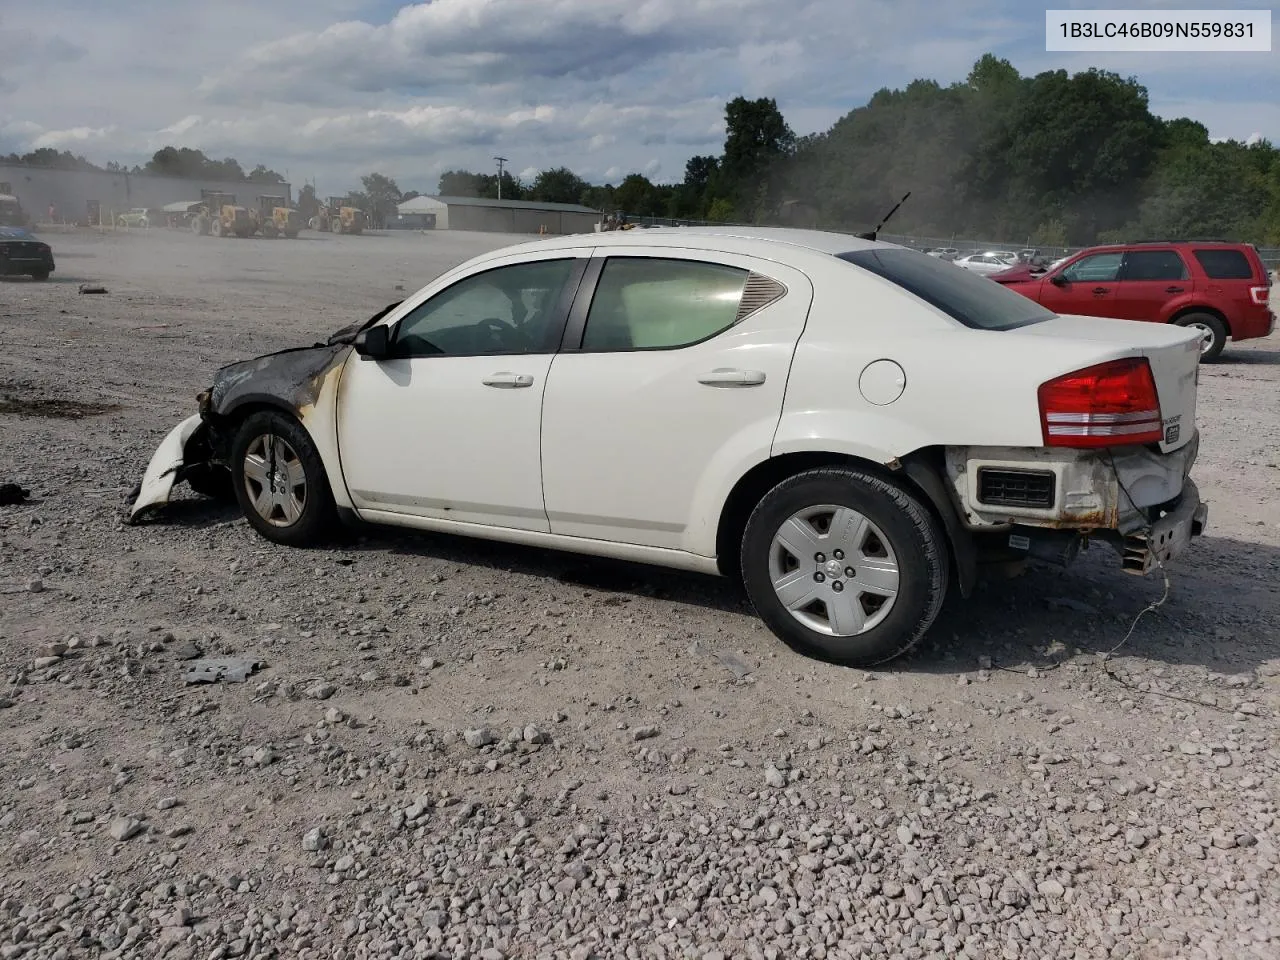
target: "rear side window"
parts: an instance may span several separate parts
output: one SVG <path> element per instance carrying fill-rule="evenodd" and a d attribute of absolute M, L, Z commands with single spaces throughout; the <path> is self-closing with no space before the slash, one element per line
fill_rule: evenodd
<path fill-rule="evenodd" d="M 610 257 L 606 262 L 588 313 L 582 347 L 583 351 L 617 351 L 678 348 L 704 341 L 736 324 L 749 271 L 723 264 L 673 259 Z"/>
<path fill-rule="evenodd" d="M 906 249 L 878 248 L 839 254 L 839 258 L 888 280 L 968 327 L 989 330 L 1006 330 L 1050 319 L 1056 315 L 1032 300 L 984 276 L 958 268 L 953 264 Z"/>
<path fill-rule="evenodd" d="M 1209 278 L 1220 280 L 1254 280 L 1254 269 L 1248 258 L 1242 251 L 1230 249 L 1199 249 L 1194 251 L 1194 255 Z"/>
<path fill-rule="evenodd" d="M 1182 280 L 1188 278 L 1185 265 L 1176 250 L 1137 250 L 1126 252 L 1120 279 L 1132 281 L 1162 281 Z"/>

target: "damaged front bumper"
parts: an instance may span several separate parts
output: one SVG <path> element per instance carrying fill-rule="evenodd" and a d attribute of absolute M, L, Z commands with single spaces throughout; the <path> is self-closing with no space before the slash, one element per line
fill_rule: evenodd
<path fill-rule="evenodd" d="M 204 425 L 202 416 L 196 414 L 183 421 L 170 431 L 152 456 L 129 512 L 129 522 L 136 522 L 146 511 L 169 500 L 173 487 L 181 478 L 181 472 L 187 464 L 187 447 L 191 440 Z"/>

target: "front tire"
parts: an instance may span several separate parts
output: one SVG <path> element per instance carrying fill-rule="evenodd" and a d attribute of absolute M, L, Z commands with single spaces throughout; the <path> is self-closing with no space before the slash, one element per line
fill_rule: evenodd
<path fill-rule="evenodd" d="M 842 665 L 867 667 L 886 662 L 907 652 L 922 638 L 943 606 L 949 575 L 949 559 L 944 535 L 930 511 L 907 491 L 876 476 L 853 468 L 831 467 L 805 471 L 778 484 L 762 498 L 748 520 L 741 545 L 741 570 L 748 597 L 766 625 L 789 647 L 807 656 Z"/>
<path fill-rule="evenodd" d="M 1208 313 L 1191 313 L 1178 318 L 1175 322 L 1177 326 L 1199 329 L 1207 338 L 1201 349 L 1201 362 L 1212 362 L 1220 356 L 1226 344 L 1228 333 L 1226 326 L 1218 317 Z"/>
<path fill-rule="evenodd" d="M 332 533 L 336 518 L 335 506 L 323 463 L 313 442 L 300 423 L 280 412 L 263 411 L 250 415 L 239 428 L 232 446 L 232 466 L 236 497 L 248 521 L 262 535 L 273 542 L 299 547 L 320 544 Z"/>

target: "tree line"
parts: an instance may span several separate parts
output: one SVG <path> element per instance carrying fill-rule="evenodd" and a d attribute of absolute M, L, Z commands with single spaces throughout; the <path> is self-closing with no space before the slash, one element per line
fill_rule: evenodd
<path fill-rule="evenodd" d="M 763 224 L 796 223 L 840 230 L 871 228 L 909 190 L 912 198 L 896 213 L 891 232 L 937 237 L 968 236 L 1058 246 L 1140 239 L 1226 239 L 1280 245 L 1280 150 L 1269 142 L 1212 142 L 1204 125 L 1186 118 L 1162 119 L 1150 113 L 1147 89 L 1134 79 L 1095 69 L 1069 75 L 1065 69 L 1024 77 L 1007 61 L 987 53 L 963 81 L 946 86 L 919 79 L 900 89 L 882 89 L 820 133 L 797 138 L 773 100 L 736 98 L 725 105 L 725 142 L 720 155 L 690 157 L 681 183 L 656 184 L 634 173 L 616 185 L 591 186 L 563 168 L 542 172 L 531 186 L 504 176 L 502 197 L 583 203 L 594 208 L 640 216 Z M 440 194 L 495 197 L 497 176 L 450 170 L 439 181 Z"/>
<path fill-rule="evenodd" d="M 565 166 L 540 171 L 528 184 L 515 177 L 454 169 L 440 175 L 436 195 L 487 198 L 505 199 L 577 204 L 633 216 L 764 224 L 802 224 L 841 230 L 862 230 L 872 226 L 909 190 L 912 195 L 893 220 L 891 232 L 937 237 L 969 236 L 1054 246 L 1136 239 L 1197 238 L 1280 244 L 1280 150 L 1270 143 L 1211 142 L 1205 125 L 1185 118 L 1163 120 L 1150 112 L 1147 90 L 1136 79 L 1094 69 L 1072 74 L 1062 69 L 1024 77 L 1007 61 L 987 53 L 963 81 L 944 86 L 921 78 L 900 89 L 882 89 L 823 132 L 798 138 L 772 98 L 736 98 L 725 104 L 725 138 L 720 155 L 691 156 L 679 183 L 656 183 L 636 172 L 615 184 L 593 185 Z M 282 175 L 259 164 L 248 172 L 234 159 L 213 160 L 198 150 L 168 146 L 132 172 L 263 183 L 284 182 Z M 420 195 L 376 171 L 365 176 L 349 201 L 369 212 L 376 226 L 395 215 L 397 204 Z M 125 170 L 119 163 L 101 168 L 78 156 L 46 148 L 1 160 L 69 169 Z M 312 185 L 299 190 L 298 207 L 311 217 L 319 202 Z"/>
<path fill-rule="evenodd" d="M 287 181 L 283 175 L 260 164 L 246 172 L 235 158 L 217 160 L 207 157 L 201 150 L 182 147 L 167 146 L 155 152 L 147 164 L 129 166 L 113 161 L 99 166 L 78 155 L 45 147 L 23 154 L 12 153 L 0 156 L 0 163 L 16 164 L 57 169 L 180 177 L 231 182 L 282 183 Z"/>

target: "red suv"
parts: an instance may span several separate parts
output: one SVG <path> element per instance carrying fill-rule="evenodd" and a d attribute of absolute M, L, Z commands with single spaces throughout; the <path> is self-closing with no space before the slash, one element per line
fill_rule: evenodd
<path fill-rule="evenodd" d="M 1205 334 L 1201 360 L 1214 360 L 1222 351 L 1228 338 L 1236 341 L 1269 336 L 1277 320 L 1269 307 L 1271 279 L 1255 247 L 1248 244 L 1217 242 L 1149 242 L 1093 247 L 1080 252 L 1039 275 L 1024 265 L 989 277 L 1059 313 L 1167 323 L 1198 328 Z"/>

